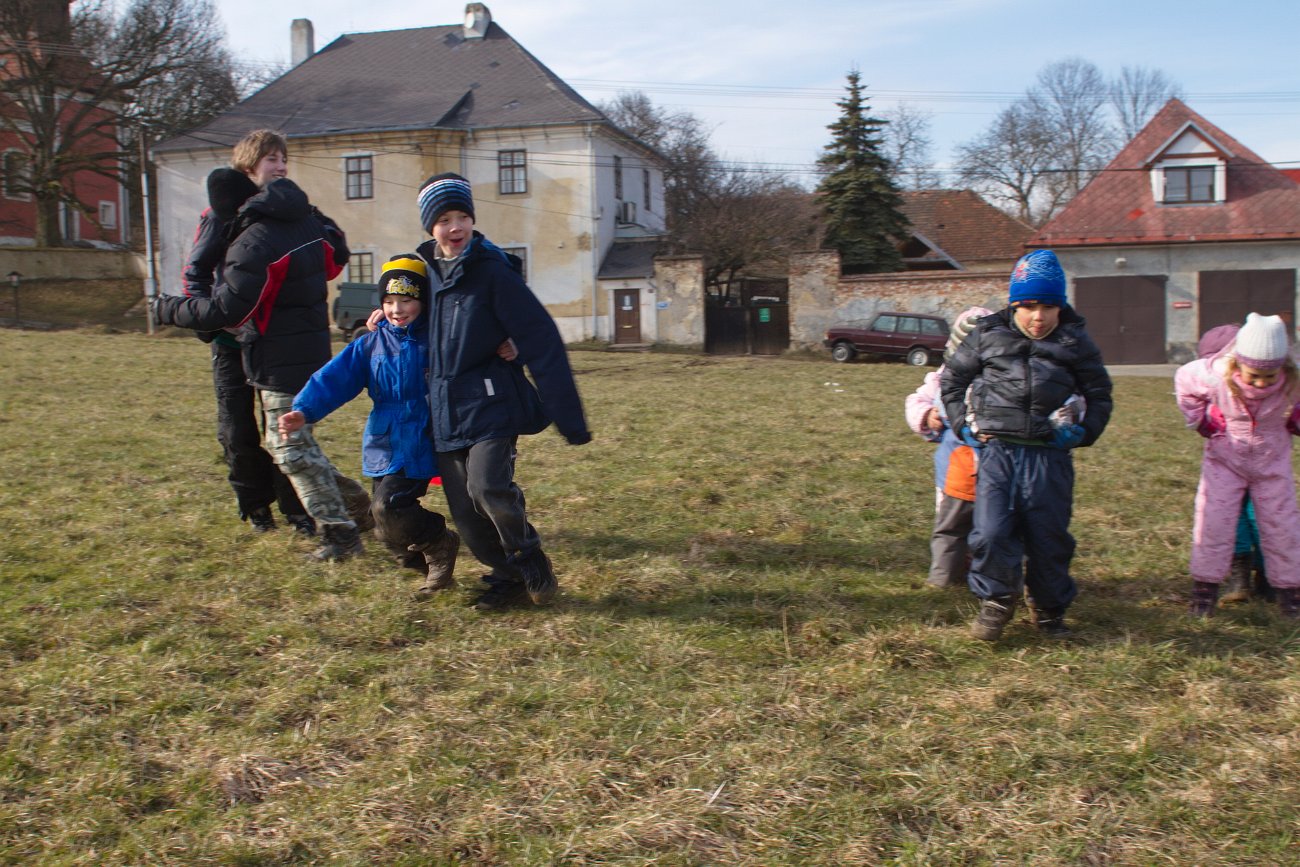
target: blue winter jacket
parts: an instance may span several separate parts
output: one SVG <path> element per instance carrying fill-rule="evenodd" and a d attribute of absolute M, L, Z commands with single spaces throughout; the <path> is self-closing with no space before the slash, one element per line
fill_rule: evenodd
<path fill-rule="evenodd" d="M 357 396 L 365 387 L 374 403 L 363 436 L 363 474 L 374 478 L 401 472 L 410 478 L 432 478 L 439 473 L 430 435 L 430 418 L 426 380 L 427 354 L 425 315 L 408 326 L 398 328 L 382 320 L 375 331 L 361 334 L 315 373 L 294 399 L 293 408 L 302 412 L 314 424 Z"/>
<path fill-rule="evenodd" d="M 552 421 L 572 445 L 591 441 L 565 346 L 556 324 L 505 253 L 476 231 L 465 253 L 442 273 L 436 261 L 436 242 L 429 240 L 416 249 L 429 265 L 433 301 L 429 316 L 429 394 L 435 446 L 438 451 L 459 450 L 488 439 L 538 433 Z M 497 355 L 497 347 L 509 337 L 518 349 L 518 363 L 506 362 Z M 536 386 L 524 374 L 520 365 L 526 365 Z"/>

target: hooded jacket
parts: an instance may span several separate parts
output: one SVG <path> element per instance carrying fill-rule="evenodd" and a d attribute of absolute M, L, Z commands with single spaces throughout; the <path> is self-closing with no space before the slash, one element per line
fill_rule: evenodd
<path fill-rule="evenodd" d="M 525 283 L 511 259 L 476 230 L 464 254 L 440 271 L 436 242 L 429 240 L 416 250 L 429 265 L 432 300 L 429 312 L 429 394 L 435 446 L 439 452 L 462 449 L 484 440 L 541 432 L 553 419 L 560 433 L 572 444 L 588 443 L 590 436 L 563 340 L 551 316 Z M 509 337 L 518 349 L 518 364 L 502 360 L 495 350 Z M 520 365 L 526 365 L 537 387 L 524 374 Z"/>
<path fill-rule="evenodd" d="M 366 476 L 377 477 L 403 472 L 410 479 L 429 479 L 437 474 L 437 463 L 429 433 L 430 419 L 426 380 L 427 354 L 427 325 L 423 314 L 410 325 L 398 328 L 382 320 L 374 332 L 362 333 L 315 373 L 296 397 L 292 408 L 303 412 L 309 423 L 316 423 L 366 389 L 374 403 L 363 434 L 363 471 Z"/>
<path fill-rule="evenodd" d="M 343 232 L 310 204 L 304 192 L 289 179 L 277 179 L 249 199 L 227 229 L 228 246 L 222 276 L 208 297 L 161 296 L 156 307 L 160 322 L 207 332 L 234 326 L 240 327 L 245 369 L 251 383 L 258 388 L 290 394 L 298 392 L 331 355 L 326 283 L 340 273 L 349 256 Z"/>
<path fill-rule="evenodd" d="M 941 397 L 950 420 L 962 420 L 976 432 L 1027 442 L 1046 442 L 1055 430 L 1050 417 L 1076 393 L 1084 397 L 1088 409 L 1080 423 L 1086 432 L 1079 446 L 1089 446 L 1098 439 L 1108 423 L 1113 407 L 1111 380 L 1103 364 L 1099 349 L 1085 331 L 1085 320 L 1068 305 L 1061 307 L 1059 324 L 1049 335 L 1035 340 L 1022 333 L 1013 322 L 1014 309 L 1010 307 L 981 319 L 947 362 L 941 381 Z M 954 428 L 960 430 L 962 421 L 953 421 Z"/>

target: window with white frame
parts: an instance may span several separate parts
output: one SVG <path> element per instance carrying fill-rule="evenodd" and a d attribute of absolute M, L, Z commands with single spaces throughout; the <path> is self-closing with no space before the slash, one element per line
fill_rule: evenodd
<path fill-rule="evenodd" d="M 6 198 L 26 201 L 31 199 L 30 186 L 30 164 L 28 156 L 21 151 L 10 150 L 3 153 L 3 161 L 0 165 L 0 170 L 3 174 L 3 193 Z"/>
<path fill-rule="evenodd" d="M 1168 166 L 1163 169 L 1164 179 L 1164 202 L 1169 204 L 1192 203 L 1210 203 L 1216 201 L 1216 168 L 1212 166 Z"/>
<path fill-rule="evenodd" d="M 515 246 L 513 247 L 505 247 L 501 248 L 505 253 L 515 255 L 520 261 L 520 272 L 526 283 L 528 279 L 528 262 L 527 247 Z"/>
<path fill-rule="evenodd" d="M 61 202 L 59 206 L 59 219 L 62 238 L 66 241 L 76 241 L 81 239 L 80 224 L 81 213 L 77 207 L 70 207 L 66 202 Z"/>
<path fill-rule="evenodd" d="M 348 260 L 346 282 L 370 284 L 374 282 L 373 261 L 373 253 L 367 252 L 353 252 Z"/>
<path fill-rule="evenodd" d="M 374 194 L 373 157 L 369 155 L 357 155 L 345 157 L 345 185 L 346 199 L 352 200 L 372 199 Z"/>
<path fill-rule="evenodd" d="M 98 222 L 101 228 L 106 229 L 113 229 L 117 227 L 117 203 L 112 201 L 102 200 L 98 203 Z"/>
<path fill-rule="evenodd" d="M 505 150 L 498 152 L 498 163 L 499 193 L 503 195 L 527 193 L 527 152 L 523 150 Z"/>

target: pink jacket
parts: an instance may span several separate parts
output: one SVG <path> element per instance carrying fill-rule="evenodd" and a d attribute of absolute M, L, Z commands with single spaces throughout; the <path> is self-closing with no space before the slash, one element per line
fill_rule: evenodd
<path fill-rule="evenodd" d="M 1233 395 L 1224 378 L 1228 355 L 1224 354 L 1207 359 L 1198 359 L 1182 366 L 1175 374 L 1175 394 L 1188 426 L 1207 436 L 1196 503 L 1193 545 L 1190 570 L 1194 580 L 1218 583 L 1226 576 L 1232 559 L 1237 521 L 1246 493 L 1253 499 L 1269 581 L 1276 587 L 1300 587 L 1300 510 L 1297 506 L 1291 458 L 1291 431 L 1300 402 L 1286 394 L 1282 377 L 1259 398 L 1242 400 Z"/>

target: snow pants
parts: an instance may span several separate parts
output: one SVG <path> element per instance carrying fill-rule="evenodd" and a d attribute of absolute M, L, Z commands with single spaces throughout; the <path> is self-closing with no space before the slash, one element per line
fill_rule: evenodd
<path fill-rule="evenodd" d="M 1069 573 L 1076 542 L 1068 530 L 1072 515 L 1074 472 L 1070 451 L 1047 447 L 1019 445 L 993 439 L 981 450 L 972 530 L 969 541 L 973 558 L 967 585 L 981 600 L 996 596 L 1019 596 L 1026 588 L 1037 609 L 1066 609 L 1078 594 L 1077 585 Z"/>
<path fill-rule="evenodd" d="M 1206 452 L 1196 498 L 1190 569 L 1193 580 L 1220 584 L 1228 574 L 1236 544 L 1238 521 L 1246 495 L 1251 499 L 1270 586 L 1281 588 L 1300 588 L 1300 515 L 1290 461 L 1274 462 L 1259 468 L 1248 478 L 1237 469 Z"/>

